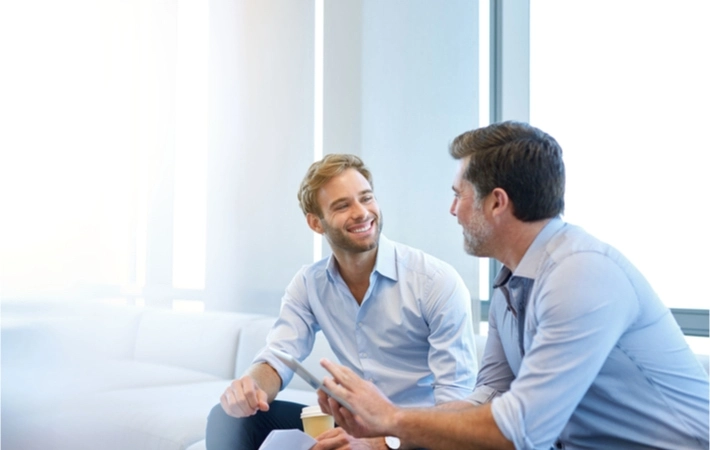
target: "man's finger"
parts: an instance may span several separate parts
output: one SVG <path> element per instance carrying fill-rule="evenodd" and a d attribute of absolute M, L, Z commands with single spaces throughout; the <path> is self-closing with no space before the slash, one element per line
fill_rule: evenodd
<path fill-rule="evenodd" d="M 257 391 L 258 403 L 258 409 L 262 411 L 269 411 L 268 397 L 267 393 L 260 389 Z"/>
<path fill-rule="evenodd" d="M 325 368 L 332 374 L 334 375 L 337 370 L 338 366 L 338 365 L 334 363 L 327 358 L 322 358 L 320 361 L 321 366 Z"/>
<path fill-rule="evenodd" d="M 229 413 L 229 403 L 227 395 L 227 392 L 224 392 L 220 398 L 220 403 L 223 409 L 226 413 Z"/>
<path fill-rule="evenodd" d="M 262 400 L 265 404 L 266 401 L 265 392 L 263 397 L 259 394 L 262 392 L 258 385 L 256 385 L 250 377 L 245 377 L 238 381 L 240 381 L 239 389 L 241 390 L 241 395 L 244 399 L 244 407 L 246 415 L 252 415 L 262 408 Z"/>
<path fill-rule="evenodd" d="M 233 393 L 231 389 L 227 389 L 220 399 L 220 403 L 225 412 L 229 415 L 235 417 L 242 417 L 244 414 L 242 408 L 240 408 Z"/>
<path fill-rule="evenodd" d="M 334 418 L 335 422 L 342 426 L 347 430 L 347 426 L 346 425 L 343 417 L 340 411 L 340 406 L 337 401 L 329 397 L 328 396 L 327 403 L 330 411 Z"/>
<path fill-rule="evenodd" d="M 328 402 L 328 396 L 322 390 L 318 390 L 317 392 L 318 398 L 318 403 L 321 408 L 322 411 L 328 414 L 332 415 L 329 403 Z"/>
<path fill-rule="evenodd" d="M 352 378 L 350 375 L 352 372 L 347 367 L 339 365 L 331 361 L 326 358 L 322 358 L 320 362 L 323 367 L 333 376 L 337 383 L 342 384 L 347 384 L 347 381 Z"/>

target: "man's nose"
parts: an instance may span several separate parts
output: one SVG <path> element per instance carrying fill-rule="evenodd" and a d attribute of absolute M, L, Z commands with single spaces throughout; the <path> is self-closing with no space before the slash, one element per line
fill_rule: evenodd
<path fill-rule="evenodd" d="M 368 212 L 367 208 L 362 203 L 358 202 L 356 202 L 353 211 L 353 216 L 357 218 L 367 217 Z"/>

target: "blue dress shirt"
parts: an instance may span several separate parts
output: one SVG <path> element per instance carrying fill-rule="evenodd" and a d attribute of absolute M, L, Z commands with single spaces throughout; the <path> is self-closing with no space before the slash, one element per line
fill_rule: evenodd
<path fill-rule="evenodd" d="M 547 448 L 583 449 L 621 449 L 654 448 L 673 449 L 708 448 L 708 376 L 690 349 L 668 308 L 664 306 L 640 272 L 615 249 L 591 236 L 578 227 L 553 218 L 538 235 L 513 273 L 505 266 L 498 275 L 489 315 L 489 334 L 476 387 L 469 400 L 475 403 L 491 401 L 494 419 L 503 433 L 519 449 Z"/>
<path fill-rule="evenodd" d="M 376 264 L 370 278 L 370 285 L 360 306 L 340 275 L 332 256 L 301 269 L 290 283 L 282 300 L 280 315 L 268 337 L 267 347 L 256 357 L 254 362 L 268 362 L 280 375 L 286 387 L 294 373 L 270 353 L 268 347 L 279 349 L 303 361 L 312 349 L 316 333 L 321 329 L 340 363 L 350 368 L 363 378 L 372 381 L 394 403 L 403 406 L 427 406 L 446 401 L 461 399 L 470 394 L 475 384 L 477 369 L 469 292 L 459 274 L 449 265 L 419 250 L 390 241 L 383 234 L 379 241 Z"/>

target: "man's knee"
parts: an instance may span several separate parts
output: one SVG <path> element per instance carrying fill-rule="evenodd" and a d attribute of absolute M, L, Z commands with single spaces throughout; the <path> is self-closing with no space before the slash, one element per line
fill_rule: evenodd
<path fill-rule="evenodd" d="M 208 450 L 256 450 L 273 429 L 290 429 L 295 428 L 303 430 L 300 418 L 300 412 L 304 405 L 289 402 L 273 401 L 268 412 L 258 412 L 254 415 L 242 418 L 235 418 L 228 415 L 219 404 L 212 408 L 208 416 L 206 435 L 206 445 Z"/>
<path fill-rule="evenodd" d="M 217 405 L 213 407 L 208 416 L 207 427 L 208 431 L 214 427 L 223 426 L 231 422 L 237 421 L 238 419 L 232 417 L 227 414 L 222 407 L 221 404 L 217 404 Z"/>
<path fill-rule="evenodd" d="M 248 433 L 244 432 L 249 429 L 248 424 L 250 418 L 235 418 L 228 415 L 224 410 L 220 403 L 213 407 L 208 416 L 206 431 L 206 446 L 208 450 L 238 450 L 250 448 L 251 439 Z"/>

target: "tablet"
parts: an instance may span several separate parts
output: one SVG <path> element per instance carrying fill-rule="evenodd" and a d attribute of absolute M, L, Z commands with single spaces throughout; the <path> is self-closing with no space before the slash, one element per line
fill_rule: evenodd
<path fill-rule="evenodd" d="M 323 384 L 321 380 L 316 377 L 305 368 L 298 360 L 287 354 L 281 351 L 271 348 L 271 352 L 316 390 L 321 390 L 334 399 L 341 405 L 348 409 L 351 413 L 355 414 L 352 407 L 344 400 L 335 394 Z"/>

